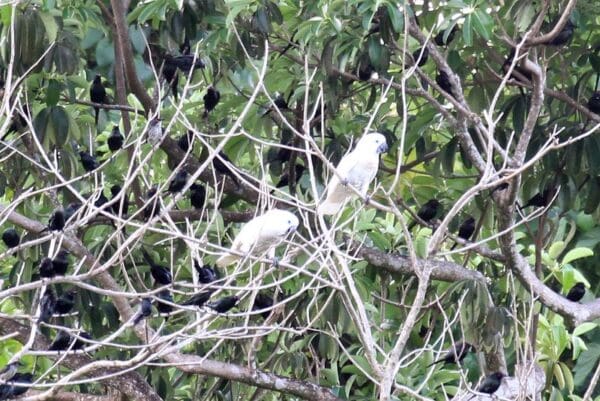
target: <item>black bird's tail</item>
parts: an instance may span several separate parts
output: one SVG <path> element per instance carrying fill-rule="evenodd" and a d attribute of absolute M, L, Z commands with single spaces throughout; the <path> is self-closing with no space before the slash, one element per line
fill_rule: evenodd
<path fill-rule="evenodd" d="M 454 250 L 458 244 L 458 242 L 453 243 L 455 244 L 450 248 L 450 250 Z"/>
<path fill-rule="evenodd" d="M 140 312 L 134 320 L 133 325 L 136 326 L 140 321 L 144 319 L 144 315 Z"/>
<path fill-rule="evenodd" d="M 439 363 L 444 362 L 444 359 L 440 359 L 436 361 L 435 361 L 432 363 L 426 366 L 426 368 L 428 368 L 434 365 Z"/>
<path fill-rule="evenodd" d="M 417 222 L 416 220 L 412 222 L 411 223 L 407 228 L 408 231 L 410 231 L 416 226 Z"/>
<path fill-rule="evenodd" d="M 148 265 L 153 266 L 155 265 L 155 263 L 153 259 L 151 257 L 146 251 L 146 250 L 142 248 L 141 251 L 144 259 Z"/>
<path fill-rule="evenodd" d="M 96 128 L 98 126 L 99 114 L 100 109 L 98 107 L 94 107 L 95 111 L 95 124 Z"/>

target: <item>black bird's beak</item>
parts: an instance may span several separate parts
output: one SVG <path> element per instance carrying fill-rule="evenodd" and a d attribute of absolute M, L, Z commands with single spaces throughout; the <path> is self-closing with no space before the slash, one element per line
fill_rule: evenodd
<path fill-rule="evenodd" d="M 378 148 L 378 153 L 386 153 L 388 151 L 388 147 L 386 143 L 382 143 Z"/>

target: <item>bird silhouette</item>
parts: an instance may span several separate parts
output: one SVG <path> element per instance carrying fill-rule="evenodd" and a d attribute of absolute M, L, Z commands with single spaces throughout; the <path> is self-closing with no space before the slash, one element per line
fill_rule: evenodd
<path fill-rule="evenodd" d="M 100 75 L 96 75 L 93 80 L 92 84 L 90 88 L 90 100 L 95 103 L 101 104 L 106 103 L 107 99 L 106 90 L 102 82 L 102 79 Z M 95 112 L 95 125 L 98 126 L 99 111 L 99 107 L 94 106 Z"/>

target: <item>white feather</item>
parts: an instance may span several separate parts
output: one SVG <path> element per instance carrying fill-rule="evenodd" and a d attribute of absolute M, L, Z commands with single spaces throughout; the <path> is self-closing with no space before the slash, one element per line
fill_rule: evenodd
<path fill-rule="evenodd" d="M 278 209 L 271 209 L 262 215 L 256 217 L 245 224 L 236 237 L 230 249 L 235 252 L 243 254 L 261 255 L 267 252 L 274 252 L 275 247 L 284 240 L 287 235 L 297 229 L 299 222 L 298 218 L 290 212 Z M 226 253 L 217 260 L 216 264 L 220 267 L 224 267 L 233 263 L 242 257 L 233 253 Z"/>
<path fill-rule="evenodd" d="M 356 193 L 350 186 L 357 190 L 362 196 L 366 196 L 370 183 L 374 179 L 378 169 L 379 163 L 379 154 L 387 150 L 387 145 L 384 136 L 378 133 L 372 133 L 364 136 L 360 139 L 353 151 L 344 156 L 336 168 L 336 170 L 342 180 L 337 175 L 333 175 L 327 187 L 327 196 L 323 203 L 318 206 L 317 213 L 324 215 L 329 215 L 337 213 L 343 206 L 346 201 Z M 349 185 L 344 185 L 344 181 Z"/>

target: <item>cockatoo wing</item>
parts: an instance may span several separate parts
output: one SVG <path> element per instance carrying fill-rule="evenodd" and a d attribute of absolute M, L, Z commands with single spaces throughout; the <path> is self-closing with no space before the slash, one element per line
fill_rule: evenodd
<path fill-rule="evenodd" d="M 347 187 L 340 179 L 337 175 L 333 175 L 328 186 L 327 196 L 324 202 L 319 205 L 317 212 L 324 215 L 331 214 L 335 214 L 343 205 L 347 198 L 353 194 L 353 190 Z M 349 184 L 362 192 L 364 185 L 361 179 L 362 174 L 357 174 L 360 169 L 360 157 L 364 157 L 365 155 L 360 156 L 356 150 L 343 157 L 336 169 L 341 178 Z"/>

